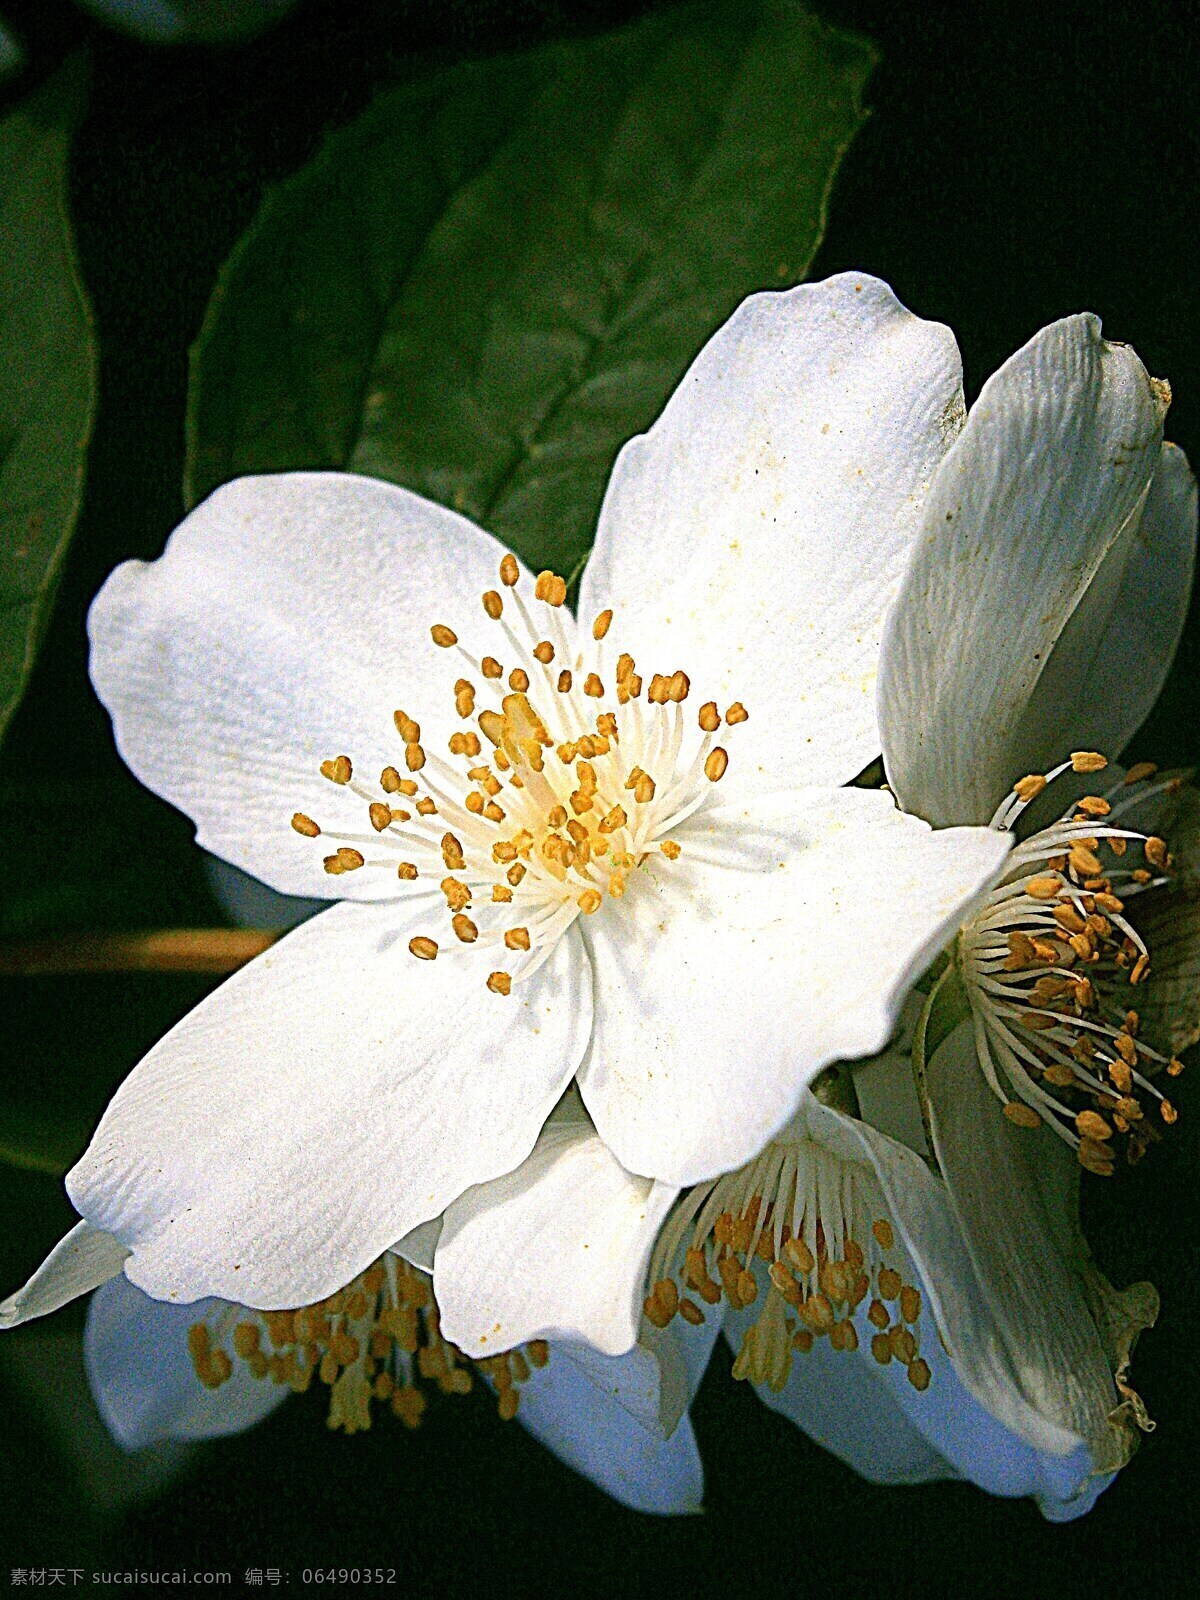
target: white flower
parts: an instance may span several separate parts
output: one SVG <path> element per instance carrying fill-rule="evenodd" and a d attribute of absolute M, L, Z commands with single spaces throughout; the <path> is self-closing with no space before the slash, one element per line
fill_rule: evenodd
<path fill-rule="evenodd" d="M 350 475 L 304 474 L 241 480 L 217 492 L 178 529 L 160 561 L 114 572 L 91 611 L 92 675 L 132 770 L 195 818 L 199 843 L 284 892 L 341 899 L 217 990 L 153 1049 L 121 1088 L 66 1186 L 88 1229 L 121 1243 L 127 1279 L 161 1301 L 215 1298 L 259 1308 L 306 1306 L 341 1291 L 419 1223 L 447 1213 L 436 1272 L 445 1329 L 472 1356 L 545 1332 L 621 1355 L 637 1338 L 637 1293 L 597 1286 L 597 1262 L 627 1260 L 631 1214 L 646 1253 L 676 1190 L 751 1159 L 796 1110 L 808 1081 L 830 1061 L 879 1049 L 907 990 L 998 873 L 1010 841 L 984 827 L 933 831 L 881 793 L 843 787 L 878 749 L 874 688 L 882 621 L 921 526 L 929 485 L 962 416 L 959 359 L 949 331 L 913 317 L 874 279 L 849 276 L 747 301 L 700 355 L 652 431 L 624 448 L 610 482 L 575 624 L 552 573 L 534 580 L 486 532 L 407 491 Z M 600 1136 L 547 1156 L 553 1183 L 521 1163 L 573 1079 Z M 598 1206 L 569 1209 L 584 1185 Z"/>
<path fill-rule="evenodd" d="M 1119 751 L 1157 699 L 1184 624 L 1196 547 L 1196 487 L 1181 451 L 1160 442 L 1166 396 L 1129 350 L 1103 342 L 1095 318 L 1074 317 L 1044 330 L 988 383 L 933 483 L 916 552 L 885 631 L 880 673 L 880 720 L 888 779 L 901 802 L 941 824 L 987 821 L 1005 832 L 1058 781 L 1077 784 L 1065 815 L 1023 841 L 951 950 L 952 958 L 918 1024 L 917 1071 L 900 1045 L 829 1084 L 838 1106 L 808 1101 L 754 1162 L 692 1193 L 673 1216 L 655 1254 L 648 1316 L 661 1323 L 724 1299 L 739 1374 L 763 1386 L 764 1398 L 869 1477 L 892 1482 L 962 1474 L 996 1493 L 1033 1495 L 1054 1519 L 1086 1512 L 1150 1423 L 1125 1374 L 1135 1338 L 1157 1315 L 1157 1294 L 1145 1283 L 1118 1294 L 1092 1265 L 1078 1223 L 1078 1168 L 1113 1172 L 1112 1146 L 1125 1140 L 1133 1160 L 1175 1115 L 1158 1085 L 1179 1066 L 1172 1054 L 1200 1036 L 1200 921 L 1196 910 L 1196 799 L 1143 767 L 1102 781 L 1092 743 Z M 1167 897 L 1161 828 L 1175 839 L 1183 892 Z M 1041 774 L 1063 748 L 1076 756 Z"/>

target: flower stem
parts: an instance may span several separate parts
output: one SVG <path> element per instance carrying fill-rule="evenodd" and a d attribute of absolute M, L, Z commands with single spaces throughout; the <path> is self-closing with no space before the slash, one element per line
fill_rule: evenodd
<path fill-rule="evenodd" d="M 133 932 L 89 932 L 31 939 L 12 938 L 0 940 L 0 976 L 41 976 L 93 972 L 177 972 L 225 974 L 235 971 L 270 946 L 279 935 L 263 929 L 184 928 Z"/>

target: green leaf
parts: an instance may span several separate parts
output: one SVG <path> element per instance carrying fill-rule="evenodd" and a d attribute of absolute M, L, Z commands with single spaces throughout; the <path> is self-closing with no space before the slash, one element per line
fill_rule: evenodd
<path fill-rule="evenodd" d="M 860 94 L 875 58 L 867 43 L 830 30 L 784 0 L 732 0 L 659 13 L 620 33 L 457 69 L 440 79 L 383 95 L 357 122 L 335 135 L 314 163 L 270 197 L 223 271 L 192 357 L 187 494 L 193 504 L 221 482 L 243 473 L 308 467 L 349 469 L 396 481 L 463 511 L 507 540 L 533 566 L 575 571 L 589 547 L 605 482 L 620 444 L 650 424 L 697 350 L 749 292 L 802 279 L 821 238 L 828 193 L 840 159 L 864 117 Z"/>
<path fill-rule="evenodd" d="M 65 201 L 69 139 L 86 101 L 86 65 L 75 59 L 0 125 L 0 737 L 19 702 L 50 614 L 63 561 L 78 515 L 97 388 L 97 355 L 91 314 L 78 273 Z"/>

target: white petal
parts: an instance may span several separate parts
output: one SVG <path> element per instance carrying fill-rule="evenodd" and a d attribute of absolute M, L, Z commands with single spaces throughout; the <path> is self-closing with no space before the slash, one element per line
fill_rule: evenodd
<path fill-rule="evenodd" d="M 12 1327 L 30 1319 L 46 1315 L 104 1283 L 119 1273 L 129 1252 L 124 1245 L 110 1234 L 82 1220 L 58 1243 L 24 1286 L 0 1304 L 0 1328 Z"/>
<path fill-rule="evenodd" d="M 885 284 L 861 274 L 848 274 L 783 292 L 752 295 L 703 349 L 651 431 L 625 445 L 614 468 L 581 592 L 580 617 L 588 620 L 604 606 L 617 609 L 614 635 L 647 669 L 687 669 L 704 699 L 743 700 L 752 714 L 738 736 L 750 770 L 761 767 L 768 783 L 842 784 L 866 766 L 879 750 L 873 688 L 883 619 L 917 535 L 930 482 L 962 418 L 961 366 L 952 334 L 905 311 Z"/>
<path fill-rule="evenodd" d="M 892 1215 L 921 1274 L 962 1383 L 1008 1431 L 1031 1446 L 1042 1471 L 1052 1473 L 1057 1496 L 1070 1501 L 1093 1472 L 1106 1473 L 1128 1458 L 1128 1431 L 1108 1421 L 1118 1404 L 1110 1366 L 1083 1291 L 1078 1223 L 1066 1208 L 1077 1201 L 1069 1155 L 1047 1130 L 1016 1130 L 1002 1115 L 976 1064 L 971 1026 L 963 1023 L 941 1046 L 927 1067 L 932 1126 L 944 1185 L 916 1157 L 865 1130 Z"/>
<path fill-rule="evenodd" d="M 659 1329 L 644 1320 L 637 1345 L 618 1360 L 580 1342 L 552 1346 L 552 1360 L 560 1347 L 603 1394 L 625 1409 L 644 1428 L 664 1439 L 673 1433 L 687 1413 L 702 1380 L 723 1322 L 720 1307 L 707 1310 L 705 1323 L 695 1328 L 680 1320 L 666 1329 Z"/>
<path fill-rule="evenodd" d="M 913 1074 L 911 1049 L 914 1029 L 924 1008 L 926 997 L 917 990 L 905 1000 L 895 1034 L 886 1049 L 878 1054 L 853 1063 L 852 1076 L 855 1095 L 863 1122 L 922 1156 L 929 1156 L 929 1151 Z"/>
<path fill-rule="evenodd" d="M 1035 770 L 1075 748 L 1100 749 L 1114 756 L 1126 746 L 1157 701 L 1179 644 L 1188 610 L 1196 555 L 1197 485 L 1183 450 L 1165 443 L 1141 516 L 1131 518 L 1060 635 L 1014 737 L 1016 763 Z"/>
<path fill-rule="evenodd" d="M 300 473 L 237 480 L 216 491 L 179 526 L 158 562 L 127 562 L 110 576 L 90 610 L 91 674 L 98 694 L 112 715 L 119 752 L 142 782 L 193 818 L 200 844 L 284 894 L 325 898 L 384 898 L 402 891 L 394 872 L 360 872 L 330 878 L 323 870 L 321 841 L 298 836 L 289 825 L 294 811 L 305 812 L 328 830 L 371 835 L 364 802 L 318 775 L 321 761 L 346 753 L 361 778 L 374 788 L 385 765 L 405 765 L 392 713 L 400 707 L 421 724 L 425 748 L 441 754 L 456 723 L 452 685 L 464 668 L 460 656 L 432 644 L 431 624 L 489 626 L 478 604 L 481 591 L 494 587 L 504 546 L 463 518 L 403 489 L 355 474 Z"/>
<path fill-rule="evenodd" d="M 544 1127 L 532 1154 L 513 1172 L 465 1192 L 447 1210 L 435 1258 L 435 1287 L 444 1335 L 473 1357 L 482 1356 L 536 1339 L 585 1341 L 606 1355 L 620 1355 L 636 1344 L 645 1292 L 645 1272 L 657 1233 L 678 1192 L 676 1188 L 627 1174 L 589 1124 Z"/>
<path fill-rule="evenodd" d="M 828 1450 L 870 1482 L 893 1485 L 926 1482 L 959 1476 L 908 1420 L 884 1382 L 862 1360 L 849 1353 L 835 1351 L 825 1339 L 818 1339 L 810 1352 L 796 1354 L 786 1384 L 778 1391 L 763 1383 L 753 1386 L 760 1399 L 771 1409 L 787 1417 L 819 1445 Z M 725 1332 L 736 1356 L 746 1330 L 762 1312 L 761 1299 L 752 1310 L 728 1313 Z"/>
<path fill-rule="evenodd" d="M 410 909 L 342 904 L 307 922 L 215 991 L 152 1050 L 117 1093 L 85 1155 L 66 1180 L 78 1210 L 132 1248 L 127 1274 L 158 1299 L 192 1300 L 208 1294 L 262 1307 L 298 1306 L 333 1293 L 415 1225 L 435 1215 L 468 1186 L 512 1169 L 525 1157 L 583 1053 L 590 1028 L 590 984 L 578 940 L 568 934 L 536 977 L 508 998 L 486 991 L 487 951 L 447 951 L 433 962 L 415 961 L 405 947 L 420 924 Z"/>
<path fill-rule="evenodd" d="M 1057 728 L 1023 725 L 1037 686 L 1064 628 L 1131 518 L 1135 518 L 1158 464 L 1165 404 L 1132 349 L 1102 340 L 1098 319 L 1084 314 L 1050 325 L 1011 358 L 985 385 L 961 435 L 940 469 L 925 511 L 925 529 L 887 624 L 880 666 L 879 713 L 888 776 L 904 806 L 938 824 L 985 822 L 1016 777 L 1061 758 Z"/>
<path fill-rule="evenodd" d="M 391 1247 L 395 1254 L 422 1271 L 432 1274 L 435 1253 L 442 1226 L 442 1218 L 440 1215 L 417 1225 Z"/>
<path fill-rule="evenodd" d="M 197 1439 L 241 1433 L 273 1412 L 291 1391 L 287 1386 L 254 1379 L 243 1362 L 235 1359 L 231 1378 L 214 1391 L 204 1387 L 196 1376 L 187 1347 L 187 1331 L 194 1323 L 226 1313 L 232 1327 L 239 1308 L 212 1299 L 192 1305 L 172 1305 L 150 1298 L 121 1275 L 102 1287 L 92 1298 L 84 1334 L 85 1365 L 93 1396 L 109 1430 L 124 1448 L 134 1451 L 163 1439 Z"/>
<path fill-rule="evenodd" d="M 699 1512 L 703 1495 L 703 1471 L 689 1417 L 685 1416 L 667 1439 L 647 1429 L 614 1394 L 632 1384 L 636 1389 L 645 1386 L 645 1353 L 637 1348 L 619 1357 L 597 1357 L 589 1353 L 587 1373 L 572 1358 L 571 1346 L 555 1345 L 546 1367 L 532 1372 L 529 1381 L 521 1386 L 518 1416 L 528 1431 L 564 1462 L 621 1503 L 635 1510 L 663 1515 Z M 606 1394 L 597 1381 L 598 1365 L 604 1362 L 613 1394 Z"/>
<path fill-rule="evenodd" d="M 933 831 L 900 811 L 884 792 L 852 789 L 800 791 L 706 812 L 676 833 L 684 854 L 673 864 L 651 857 L 622 900 L 585 920 L 597 991 L 594 1037 L 578 1082 L 600 1134 L 627 1169 L 683 1186 L 741 1166 L 790 1117 L 810 1079 L 829 1062 L 874 1053 L 886 1043 L 907 990 L 1000 869 L 1009 840 L 987 829 Z"/>

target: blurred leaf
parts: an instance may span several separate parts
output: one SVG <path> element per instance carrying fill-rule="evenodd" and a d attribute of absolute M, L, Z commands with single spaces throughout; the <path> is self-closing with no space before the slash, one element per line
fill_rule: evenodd
<path fill-rule="evenodd" d="M 868 44 L 828 29 L 785 0 L 729 0 L 659 13 L 619 33 L 456 69 L 438 80 L 386 94 L 267 202 L 223 271 L 192 358 L 187 495 L 191 504 L 239 473 L 309 467 L 350 469 L 403 483 L 466 513 L 504 538 L 533 565 L 573 571 L 589 547 L 604 485 L 620 443 L 650 424 L 696 351 L 749 291 L 802 279 L 821 237 L 829 188 L 841 157 L 862 120 L 861 90 L 875 58 Z"/>
<path fill-rule="evenodd" d="M 50 614 L 62 564 L 79 509 L 96 393 L 96 350 L 91 314 L 78 274 L 66 204 L 67 147 L 86 100 L 86 64 L 76 58 L 0 125 L 0 675 L 0 737 L 19 701 Z"/>

